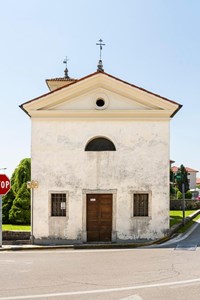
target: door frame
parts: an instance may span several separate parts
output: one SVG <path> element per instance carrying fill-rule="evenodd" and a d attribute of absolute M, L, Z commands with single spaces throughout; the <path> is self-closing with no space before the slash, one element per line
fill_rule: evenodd
<path fill-rule="evenodd" d="M 99 190 L 97 190 L 83 189 L 82 194 L 82 200 L 83 198 L 82 205 L 82 240 L 83 242 L 87 242 L 87 233 L 86 226 L 87 210 L 87 206 L 86 208 L 87 202 L 87 194 L 112 194 L 112 233 L 111 240 L 112 242 L 116 242 L 117 238 L 116 223 L 116 205 L 117 193 L 117 189 Z"/>

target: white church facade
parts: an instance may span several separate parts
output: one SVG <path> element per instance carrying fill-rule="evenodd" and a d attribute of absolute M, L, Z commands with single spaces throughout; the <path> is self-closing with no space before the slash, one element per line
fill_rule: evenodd
<path fill-rule="evenodd" d="M 130 242 L 136 240 L 161 238 L 169 228 L 169 166 L 170 120 L 182 106 L 177 103 L 126 82 L 102 71 L 98 71 L 78 80 L 67 78 L 61 78 L 46 80 L 50 92 L 37 98 L 22 104 L 21 108 L 30 116 L 32 124 L 31 152 L 32 166 L 32 180 L 38 181 L 38 188 L 33 190 L 33 228 L 34 244 L 45 244 L 52 243 L 56 244 L 98 242 Z"/>

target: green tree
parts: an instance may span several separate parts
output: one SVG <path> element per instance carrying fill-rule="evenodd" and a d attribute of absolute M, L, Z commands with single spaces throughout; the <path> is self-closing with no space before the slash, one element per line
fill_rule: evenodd
<path fill-rule="evenodd" d="M 30 191 L 27 189 L 26 184 L 27 181 L 30 181 L 31 177 L 31 162 L 30 158 L 25 158 L 20 162 L 18 166 L 14 171 L 11 177 L 11 189 L 8 194 L 3 197 L 2 202 L 2 208 L 3 222 L 4 224 L 9 223 L 18 224 L 16 223 L 23 224 L 27 224 L 24 222 L 30 223 Z M 24 220 L 22 223 L 22 220 L 18 218 L 19 212 L 20 209 L 23 213 L 19 214 L 24 216 Z M 24 210 L 27 210 L 27 217 L 29 214 L 29 221 L 24 215 Z M 19 205 L 19 199 L 21 199 L 21 201 L 26 201 Z M 15 221 L 14 216 L 18 217 Z M 29 205 L 27 205 L 28 200 L 29 198 Z"/>
<path fill-rule="evenodd" d="M 2 220 L 4 224 L 8 224 L 10 222 L 9 219 L 9 212 L 13 204 L 13 202 L 15 198 L 15 196 L 12 189 L 3 197 L 2 202 Z"/>
<path fill-rule="evenodd" d="M 24 182 L 18 192 L 13 202 L 12 208 L 10 209 L 9 214 L 9 220 L 10 220 L 12 224 L 21 224 L 25 225 L 30 224 L 30 204 L 31 206 L 30 199 L 30 190 L 27 189 L 27 185 L 26 182 Z"/>
<path fill-rule="evenodd" d="M 173 172 L 171 168 L 170 171 L 170 199 L 171 199 L 175 198 L 176 194 L 175 187 L 175 177 Z"/>
<path fill-rule="evenodd" d="M 185 167 L 182 165 L 181 164 L 180 168 L 179 168 L 176 176 L 177 180 L 178 189 L 182 192 L 182 185 L 184 182 L 185 190 L 185 194 L 189 189 L 188 174 L 188 172 L 187 172 Z"/>
<path fill-rule="evenodd" d="M 13 191 L 15 194 L 16 195 L 19 190 L 24 182 L 30 181 L 31 177 L 31 163 L 30 158 L 26 158 L 22 160 L 14 172 L 14 178 L 12 186 Z"/>

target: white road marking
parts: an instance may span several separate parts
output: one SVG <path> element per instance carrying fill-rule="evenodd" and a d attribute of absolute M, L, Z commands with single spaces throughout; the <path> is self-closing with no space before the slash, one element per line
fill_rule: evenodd
<path fill-rule="evenodd" d="M 131 290 L 146 289 L 151 288 L 155 288 L 168 286 L 181 285 L 185 285 L 193 283 L 199 283 L 200 281 L 200 278 L 188 280 L 169 282 L 163 283 L 153 284 L 133 286 L 128 287 L 114 288 L 109 289 L 91 290 L 80 291 L 70 292 L 55 293 L 47 294 L 27 295 L 27 296 L 22 295 L 20 296 L 0 297 L 0 300 L 15 300 L 32 299 L 54 297 L 70 296 L 79 295 L 96 294 L 112 292 L 119 292 Z"/>
<path fill-rule="evenodd" d="M 132 295 L 130 296 L 125 298 L 119 299 L 122 300 L 143 300 L 143 298 L 142 298 L 138 295 Z"/>

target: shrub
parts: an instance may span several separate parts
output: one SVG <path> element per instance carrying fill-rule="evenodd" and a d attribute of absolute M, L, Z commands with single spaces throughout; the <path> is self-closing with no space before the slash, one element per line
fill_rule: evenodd
<path fill-rule="evenodd" d="M 192 199 L 192 192 L 188 190 L 185 194 L 185 198 L 188 199 Z"/>
<path fill-rule="evenodd" d="M 178 199 L 182 199 L 183 197 L 182 193 L 179 191 L 177 193 L 177 197 Z"/>

